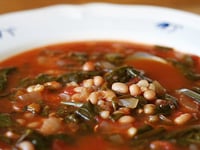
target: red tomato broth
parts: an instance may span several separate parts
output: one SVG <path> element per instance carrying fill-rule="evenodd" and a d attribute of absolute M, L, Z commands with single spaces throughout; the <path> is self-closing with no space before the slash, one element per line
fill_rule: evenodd
<path fill-rule="evenodd" d="M 0 149 L 10 144 L 13 147 L 18 147 L 18 143 L 29 140 L 33 146 L 38 149 L 37 144 L 31 142 L 29 135 L 20 141 L 16 138 L 5 136 L 11 127 L 13 133 L 18 135 L 18 137 L 23 136 L 23 132 L 17 132 L 18 128 L 30 129 L 35 132 L 39 132 L 39 136 L 46 137 L 59 134 L 65 134 L 76 137 L 75 144 L 71 144 L 62 139 L 57 138 L 50 140 L 51 144 L 47 144 L 49 149 L 57 150 L 62 149 L 100 149 L 121 149 L 125 150 L 134 149 L 151 149 L 151 143 L 158 144 L 158 148 L 169 149 L 164 147 L 170 147 L 175 150 L 184 149 L 189 149 L 189 145 L 180 145 L 167 139 L 154 138 L 147 143 L 136 146 L 130 142 L 137 140 L 138 132 L 128 134 L 128 129 L 132 127 L 137 130 L 143 126 L 149 126 L 154 129 L 164 127 L 167 132 L 172 132 L 180 128 L 186 128 L 190 126 L 200 124 L 200 113 L 196 111 L 195 112 L 182 105 L 178 105 L 178 108 L 173 108 L 169 114 L 163 114 L 166 120 L 159 119 L 160 114 L 152 113 L 145 113 L 144 106 L 148 104 L 158 107 L 156 103 L 158 96 L 152 100 L 145 99 L 145 103 L 133 108 L 128 108 L 124 112 L 119 109 L 124 107 L 119 106 L 118 100 L 121 95 L 130 97 L 129 93 L 120 93 L 114 90 L 109 86 L 105 88 L 106 84 L 95 86 L 93 77 L 88 77 L 82 81 L 73 83 L 72 82 L 62 83 L 64 79 L 59 77 L 64 74 L 77 71 L 81 73 L 83 64 L 88 61 L 92 61 L 96 66 L 96 72 L 104 70 L 103 79 L 111 70 L 115 70 L 119 65 L 128 65 L 145 72 L 145 76 L 160 83 L 166 90 L 165 92 L 180 99 L 180 94 L 175 91 L 181 88 L 191 88 L 200 84 L 199 80 L 194 81 L 186 78 L 181 70 L 176 68 L 170 61 L 167 64 L 152 60 L 142 59 L 135 59 L 122 62 L 109 62 L 109 68 L 103 68 L 106 66 L 101 66 L 101 61 L 105 63 L 105 54 L 117 53 L 118 60 L 126 58 L 136 52 L 144 52 L 167 59 L 174 59 L 178 62 L 182 62 L 186 54 L 163 48 L 159 51 L 158 47 L 141 45 L 130 43 L 109 41 L 107 42 L 85 42 L 69 43 L 44 47 L 29 51 L 10 58 L 0 63 L 0 68 L 4 68 L 14 66 L 18 70 L 8 75 L 8 82 L 5 91 L 11 95 L 1 97 L 0 105 L 4 108 L 0 110 L 1 114 L 9 113 L 12 120 L 18 124 L 16 128 L 12 126 L 7 129 L 7 125 L 5 126 L 8 131 L 2 130 L 0 124 L 0 134 L 12 141 L 2 143 L 0 138 Z M 36 82 L 27 86 L 18 87 L 21 79 L 28 78 L 32 81 L 40 74 L 47 74 L 56 78 L 56 83 L 62 87 L 54 87 L 50 89 L 44 84 L 52 81 L 47 81 L 39 83 Z M 95 114 L 95 118 L 81 118 L 83 114 L 80 115 L 82 106 L 69 106 L 61 103 L 62 101 L 75 103 L 84 102 L 86 103 L 91 102 L 93 107 L 97 106 L 100 111 L 92 110 Z M 196 56 L 191 56 L 194 65 L 192 69 L 196 74 L 200 71 L 200 58 Z M 189 119 L 186 123 L 180 124 L 174 123 L 175 118 L 185 113 L 189 114 Z M 45 122 L 52 124 L 53 128 L 50 134 L 46 134 L 48 129 L 41 129 Z M 89 99 L 89 97 L 92 92 L 98 96 L 98 101 L 104 104 L 99 104 Z M 126 123 L 120 123 L 119 119 L 127 115 L 134 118 Z M 129 88 L 131 84 L 136 84 L 140 79 L 133 78 L 128 81 L 124 82 Z M 112 141 L 108 140 L 111 135 L 120 135 L 121 142 Z M 115 108 L 109 99 L 114 92 L 114 102 L 117 98 L 117 108 Z M 83 81 L 88 79 L 92 79 L 92 86 L 84 85 Z M 35 86 L 30 93 L 26 88 L 39 84 L 39 91 Z M 105 113 L 109 113 L 109 117 L 101 116 L 101 111 L 105 111 Z M 82 87 L 81 92 L 75 91 L 75 87 Z M 111 90 L 112 94 L 108 97 L 104 94 Z M 153 116 L 157 121 L 153 122 L 148 118 Z M 61 98 L 59 94 L 66 94 L 66 99 Z M 34 128 L 28 125 L 39 122 Z M 32 93 L 35 89 L 42 95 Z M 25 117 L 32 113 L 32 117 L 28 119 Z M 200 148 L 200 144 L 196 144 L 197 148 Z M 198 107 L 199 109 L 199 103 L 194 103 Z M 76 102 L 77 97 L 81 100 Z M 35 97 L 30 99 L 30 95 Z M 90 107 L 89 103 L 86 108 Z M 54 121 L 58 118 L 57 123 Z M 19 99 L 22 95 L 23 99 Z M 130 96 L 136 98 L 138 96 Z M 74 51 L 78 54 L 73 54 Z"/>

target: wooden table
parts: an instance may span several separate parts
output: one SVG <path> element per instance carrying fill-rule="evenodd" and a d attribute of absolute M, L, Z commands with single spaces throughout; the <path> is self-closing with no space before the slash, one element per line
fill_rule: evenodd
<path fill-rule="evenodd" d="M 0 0 L 0 14 L 16 11 L 29 9 L 41 7 L 50 5 L 59 4 L 80 4 L 92 2 L 105 2 L 109 3 L 126 4 L 140 4 L 151 5 L 167 7 L 183 10 L 195 13 L 200 15 L 200 0 L 103 0 L 99 1 L 85 0 Z"/>

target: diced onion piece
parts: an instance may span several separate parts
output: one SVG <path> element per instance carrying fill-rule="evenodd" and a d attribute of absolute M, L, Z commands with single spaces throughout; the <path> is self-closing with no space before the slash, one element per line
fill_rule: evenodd
<path fill-rule="evenodd" d="M 122 98 L 124 99 L 119 99 L 119 105 L 122 106 L 130 108 L 132 108 L 132 109 L 137 107 L 139 100 L 140 99 L 134 98 Z"/>
<path fill-rule="evenodd" d="M 200 105 L 198 103 L 187 96 L 183 95 L 181 95 L 180 98 L 180 105 L 187 109 L 188 110 L 192 112 L 198 112 L 199 110 Z"/>

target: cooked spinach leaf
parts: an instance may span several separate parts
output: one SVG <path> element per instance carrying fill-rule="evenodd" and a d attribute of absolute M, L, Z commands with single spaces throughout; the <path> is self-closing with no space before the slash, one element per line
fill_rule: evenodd
<path fill-rule="evenodd" d="M 94 105 L 89 102 L 88 102 L 84 104 L 76 111 L 76 115 L 77 114 L 82 118 L 85 120 L 90 121 L 94 121 L 95 119 L 96 114 L 97 116 L 98 110 L 97 106 Z"/>
<path fill-rule="evenodd" d="M 0 128 L 12 127 L 10 126 L 14 125 L 14 121 L 12 120 L 10 115 L 6 113 L 0 113 Z"/>
<path fill-rule="evenodd" d="M 111 83 L 118 82 L 123 82 L 123 83 L 127 82 L 131 79 L 137 77 L 142 77 L 144 73 L 138 70 L 137 70 L 130 66 L 121 66 L 123 67 L 119 67 L 106 74 L 105 73 L 105 78 L 108 83 L 108 86 L 110 86 L 113 84 Z"/>
<path fill-rule="evenodd" d="M 172 141 L 176 143 L 177 144 L 184 146 L 188 146 L 190 144 L 200 144 L 200 127 L 199 125 L 195 125 L 184 128 L 182 128 L 172 131 L 168 131 L 163 128 L 152 128 L 151 126 L 147 125 L 146 126 L 139 128 L 137 134 L 131 141 L 130 145 L 133 145 L 137 147 L 145 147 L 145 145 L 148 145 L 151 141 L 156 140 Z"/>
<path fill-rule="evenodd" d="M 69 52 L 69 57 L 80 62 L 84 62 L 88 60 L 88 54 L 84 52 L 71 52 L 70 54 Z"/>
<path fill-rule="evenodd" d="M 26 136 L 24 140 L 27 140 L 32 142 L 37 150 L 46 150 L 50 149 L 50 140 L 48 140 L 48 138 L 39 133 L 35 131 L 30 130 L 32 131 L 27 135 Z"/>
<path fill-rule="evenodd" d="M 168 59 L 169 63 L 170 62 L 183 73 L 184 76 L 190 80 L 197 81 L 195 80 L 200 80 L 200 74 L 197 73 L 193 70 L 194 66 L 194 62 L 191 56 L 186 55 L 181 61 L 180 61 L 173 59 Z"/>
<path fill-rule="evenodd" d="M 174 109 L 178 107 L 178 102 L 177 98 L 171 95 L 166 93 L 166 94 L 163 95 L 162 98 L 163 99 L 161 103 L 156 105 L 156 113 L 158 113 L 164 115 L 170 115 Z"/>
<path fill-rule="evenodd" d="M 117 120 L 125 114 L 122 113 L 115 113 L 111 114 L 109 118 L 113 121 L 116 121 Z"/>
<path fill-rule="evenodd" d="M 124 56 L 122 54 L 118 53 L 107 53 L 109 54 L 105 54 L 105 58 L 107 62 L 108 61 L 113 64 L 116 65 L 122 64 L 124 59 Z"/>
<path fill-rule="evenodd" d="M 11 139 L 3 135 L 0 135 L 0 141 L 4 142 L 2 143 L 6 143 L 10 145 L 11 145 L 11 141 L 13 141 Z"/>
<path fill-rule="evenodd" d="M 42 84 L 46 82 L 55 81 L 56 79 L 57 78 L 51 75 L 45 74 L 40 74 L 34 78 L 28 78 L 30 77 L 22 79 L 20 82 L 20 87 L 26 87 L 30 85 L 38 84 Z"/>
<path fill-rule="evenodd" d="M 187 145 L 192 143 L 195 144 L 200 144 L 200 125 L 193 125 L 195 126 L 191 126 L 184 128 L 178 129 L 167 134 L 166 133 L 165 139 L 168 140 L 175 140 L 178 144 L 183 145 Z"/>
<path fill-rule="evenodd" d="M 0 91 L 3 91 L 6 87 L 8 80 L 8 75 L 14 71 L 15 70 L 17 69 L 14 67 L 8 67 L 10 68 L 6 68 L 0 69 Z"/>
<path fill-rule="evenodd" d="M 68 83 L 73 81 L 76 82 L 80 82 L 86 79 L 91 78 L 94 76 L 101 75 L 102 73 L 103 72 L 95 71 L 79 71 L 77 72 L 66 73 L 66 74 L 60 76 L 59 78 L 58 76 L 58 81 L 64 83 Z"/>
<path fill-rule="evenodd" d="M 135 146 L 137 149 L 138 147 L 143 149 L 148 145 L 149 145 L 150 142 L 154 140 L 161 139 L 163 138 L 164 134 L 166 134 L 166 130 L 164 128 L 160 127 L 161 128 L 156 128 L 146 127 L 146 129 L 142 129 L 142 131 L 138 132 L 138 134 L 134 137 L 132 139 L 130 143 L 131 146 Z"/>

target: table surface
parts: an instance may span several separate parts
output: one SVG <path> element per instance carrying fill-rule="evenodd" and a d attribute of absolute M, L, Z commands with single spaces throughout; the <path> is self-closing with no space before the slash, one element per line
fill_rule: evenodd
<path fill-rule="evenodd" d="M 177 9 L 187 11 L 198 14 L 200 15 L 200 0 L 103 0 L 99 1 L 87 0 L 0 0 L 0 14 L 2 14 L 17 11 L 30 9 L 42 7 L 51 5 L 60 4 L 81 4 L 93 2 L 113 3 L 118 4 L 129 4 L 134 5 L 136 4 L 160 6 L 164 7 L 168 7 Z"/>

